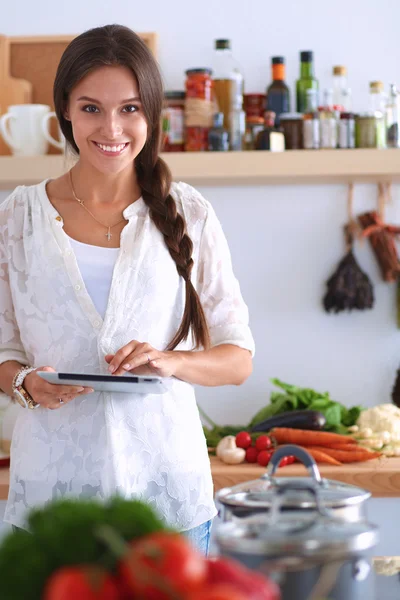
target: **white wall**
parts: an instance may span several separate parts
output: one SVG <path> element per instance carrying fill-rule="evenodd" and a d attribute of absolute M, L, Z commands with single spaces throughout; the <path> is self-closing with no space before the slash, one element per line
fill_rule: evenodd
<path fill-rule="evenodd" d="M 199 403 L 219 422 L 246 422 L 255 411 L 269 399 L 269 378 L 276 376 L 286 381 L 330 391 L 334 398 L 347 404 L 360 403 L 367 405 L 389 401 L 396 369 L 400 363 L 400 331 L 396 329 L 394 287 L 382 282 L 368 243 L 357 249 L 357 257 L 375 283 L 376 305 L 372 312 L 328 317 L 321 309 L 324 283 L 343 254 L 342 227 L 346 218 L 346 187 L 337 185 L 296 187 L 268 186 L 205 188 L 201 190 L 214 205 L 223 225 L 231 247 L 235 269 L 250 309 L 251 323 L 257 346 L 253 375 L 242 388 L 199 389 Z M 89 0 L 84 3 L 72 0 L 63 9 L 46 0 L 21 1 L 7 5 L 7 11 L 2 11 L 1 32 L 11 35 L 77 33 L 90 27 L 111 22 L 121 22 L 139 31 L 156 31 L 159 35 L 159 58 L 168 89 L 182 88 L 185 68 L 212 65 L 213 40 L 217 37 L 230 37 L 245 74 L 247 92 L 263 91 L 269 80 L 271 54 L 283 54 L 287 57 L 289 83 L 293 84 L 298 72 L 298 52 L 302 49 L 314 49 L 317 70 L 322 86 L 329 85 L 332 64 L 348 65 L 355 109 L 366 108 L 369 80 L 397 81 L 400 85 L 398 31 L 400 8 L 399 0 L 338 0 L 333 6 L 323 5 L 316 0 L 288 1 L 279 5 L 269 0 L 204 0 L 191 6 L 191 16 L 186 2 L 179 0 L 128 3 L 122 0 L 103 4 Z M 357 186 L 355 208 L 359 212 L 375 207 L 375 186 Z M 388 220 L 400 222 L 400 192 L 393 188 L 394 203 L 388 210 Z"/>

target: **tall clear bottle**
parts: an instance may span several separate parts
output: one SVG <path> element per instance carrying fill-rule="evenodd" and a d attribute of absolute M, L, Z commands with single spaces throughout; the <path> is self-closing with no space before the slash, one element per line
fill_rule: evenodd
<path fill-rule="evenodd" d="M 369 88 L 369 110 L 375 121 L 376 148 L 386 148 L 386 126 L 385 122 L 386 118 L 386 113 L 387 97 L 384 90 L 384 84 L 380 81 L 371 81 Z"/>
<path fill-rule="evenodd" d="M 314 72 L 313 51 L 301 51 L 300 56 L 301 63 L 300 70 L 300 77 L 296 83 L 296 96 L 297 112 L 304 113 L 307 108 L 307 89 L 315 89 L 318 93 L 319 87 L 318 81 L 315 77 Z"/>
<path fill-rule="evenodd" d="M 215 49 L 213 67 L 214 92 L 216 101 L 218 105 L 218 110 L 224 114 L 224 120 L 225 126 L 229 131 L 231 130 L 230 117 L 231 112 L 238 106 L 239 102 L 243 100 L 244 88 L 244 79 L 238 63 L 232 53 L 230 40 L 226 39 L 219 39 L 215 41 Z"/>
<path fill-rule="evenodd" d="M 351 110 L 350 101 L 350 91 L 348 87 L 347 78 L 347 70 L 345 66 L 333 66 L 333 84 L 332 88 L 333 98 L 333 106 L 334 110 L 340 113 L 343 112 L 348 112 Z"/>
<path fill-rule="evenodd" d="M 230 150 L 235 151 L 243 151 L 245 143 L 246 121 L 246 115 L 243 109 L 243 97 L 237 97 L 233 106 L 229 114 L 230 131 Z"/>
<path fill-rule="evenodd" d="M 390 148 L 400 148 L 400 94 L 395 84 L 391 84 L 386 110 L 386 124 L 387 146 Z"/>

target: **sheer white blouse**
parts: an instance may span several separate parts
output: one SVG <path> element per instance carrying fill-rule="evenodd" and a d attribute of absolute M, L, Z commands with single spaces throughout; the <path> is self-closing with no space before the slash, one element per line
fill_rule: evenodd
<path fill-rule="evenodd" d="M 113 353 L 133 339 L 147 342 L 162 351 L 178 330 L 184 310 L 185 288 L 161 235 L 152 222 L 143 199 L 136 200 L 123 212 L 127 222 L 122 234 L 104 318 L 98 312 L 85 286 L 70 240 L 64 231 L 62 219 L 48 199 L 45 181 L 35 186 L 17 188 L 0 206 L 0 364 L 11 359 L 34 366 L 49 365 L 58 371 L 107 374 L 106 354 Z M 55 411 L 42 408 L 32 411 L 21 407 L 14 430 L 11 451 L 11 480 L 4 521 L 25 528 L 27 511 L 52 499 L 64 496 L 106 498 L 116 493 L 128 497 L 138 497 L 150 503 L 171 526 L 184 530 L 200 525 L 216 514 L 208 453 L 192 385 L 175 378 L 167 394 L 153 395 L 95 393 L 78 398 Z M 233 344 L 254 352 L 254 343 L 248 324 L 248 312 L 232 269 L 229 249 L 220 224 L 211 205 L 191 186 L 179 182 L 170 188 L 194 245 L 192 280 L 199 294 L 209 325 L 212 345 Z M 191 339 L 179 346 L 180 350 L 192 349 Z"/>

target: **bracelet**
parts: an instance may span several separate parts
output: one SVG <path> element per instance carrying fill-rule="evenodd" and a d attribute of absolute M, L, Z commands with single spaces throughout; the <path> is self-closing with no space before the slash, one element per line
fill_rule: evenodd
<path fill-rule="evenodd" d="M 22 385 L 25 378 L 29 373 L 34 371 L 37 370 L 33 367 L 24 366 L 19 370 L 18 370 L 13 379 L 12 386 L 12 391 L 14 392 L 16 388 Z"/>
<path fill-rule="evenodd" d="M 39 403 L 35 402 L 33 399 L 23 386 L 24 381 L 26 376 L 30 373 L 36 370 L 34 367 L 22 367 L 16 374 L 13 379 L 12 386 L 12 391 L 13 397 L 21 406 L 25 408 L 34 409 L 40 406 Z"/>

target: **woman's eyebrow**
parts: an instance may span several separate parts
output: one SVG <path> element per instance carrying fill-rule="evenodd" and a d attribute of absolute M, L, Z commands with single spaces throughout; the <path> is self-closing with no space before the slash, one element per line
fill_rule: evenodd
<path fill-rule="evenodd" d="M 82 96 L 77 99 L 77 101 L 86 101 L 95 103 L 100 105 L 102 104 L 100 101 L 90 97 L 86 96 Z M 140 98 L 138 97 L 133 97 L 121 101 L 120 104 L 125 104 L 131 102 L 140 102 Z"/>

